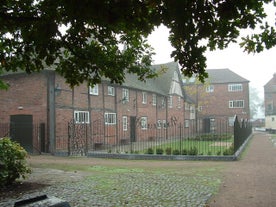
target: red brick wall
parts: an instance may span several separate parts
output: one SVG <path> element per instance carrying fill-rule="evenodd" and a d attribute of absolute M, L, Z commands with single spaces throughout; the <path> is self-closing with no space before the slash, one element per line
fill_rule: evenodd
<path fill-rule="evenodd" d="M 0 90 L 0 117 L 1 123 L 9 123 L 11 115 L 33 115 L 33 124 L 37 126 L 41 123 L 45 123 L 47 129 L 47 80 L 46 73 L 34 73 L 30 75 L 24 74 L 17 74 L 9 75 L 1 77 L 1 79 L 9 84 L 8 90 Z M 34 148 L 40 150 L 39 139 L 37 132 L 33 138 L 33 142 Z M 47 133 L 46 135 L 46 143 L 47 141 Z"/>

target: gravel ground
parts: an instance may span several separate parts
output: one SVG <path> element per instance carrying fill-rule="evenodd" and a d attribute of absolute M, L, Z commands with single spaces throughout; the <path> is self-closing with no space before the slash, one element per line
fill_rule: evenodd
<path fill-rule="evenodd" d="M 123 206 L 140 207 L 152 206 L 157 207 L 173 207 L 178 206 L 197 207 L 204 206 L 207 201 L 218 188 L 220 184 L 220 180 L 214 176 L 198 174 L 196 175 L 189 175 L 183 176 L 182 174 L 160 173 L 160 171 L 146 172 L 140 168 L 116 168 L 116 170 L 94 165 L 94 172 L 99 172 L 92 175 L 88 173 L 78 172 L 66 172 L 59 170 L 48 170 L 47 175 L 44 169 L 35 169 L 28 182 L 40 184 L 39 189 L 32 190 L 28 192 L 13 194 L 8 198 L 4 198 L 0 196 L 1 199 L 0 206 L 13 206 L 16 201 L 39 195 L 47 194 L 49 196 L 54 196 L 60 198 L 69 202 L 72 207 L 102 206 L 105 207 L 119 207 Z"/>

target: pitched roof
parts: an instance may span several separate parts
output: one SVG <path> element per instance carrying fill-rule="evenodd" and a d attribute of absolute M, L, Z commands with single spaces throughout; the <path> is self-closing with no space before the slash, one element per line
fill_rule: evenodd
<path fill-rule="evenodd" d="M 276 92 L 276 73 L 274 73 L 272 78 L 264 85 L 264 91 L 267 92 Z"/>
<path fill-rule="evenodd" d="M 225 68 L 227 69 L 207 69 L 206 72 L 207 72 L 209 76 L 207 80 L 208 81 L 211 83 L 234 83 L 249 82 L 248 80 L 242 77 L 229 69 Z"/>
<path fill-rule="evenodd" d="M 145 82 L 138 80 L 137 76 L 133 74 L 126 74 L 125 82 L 122 85 L 127 87 L 139 89 L 141 90 L 155 92 L 163 95 L 167 95 L 170 93 L 170 89 L 174 74 L 175 71 L 179 71 L 177 62 L 170 62 L 164 64 L 152 65 L 151 68 L 156 71 L 163 71 L 158 77 L 150 79 L 147 79 Z"/>

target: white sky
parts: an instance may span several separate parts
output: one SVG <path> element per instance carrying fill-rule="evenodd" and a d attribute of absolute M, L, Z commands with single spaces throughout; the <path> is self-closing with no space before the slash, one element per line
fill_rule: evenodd
<path fill-rule="evenodd" d="M 228 68 L 244 78 L 250 81 L 250 86 L 256 88 L 261 99 L 263 99 L 263 87 L 272 77 L 275 72 L 276 74 L 276 47 L 258 54 L 247 54 L 240 48 L 238 44 L 231 44 L 227 49 L 223 50 L 219 50 L 211 52 L 206 52 L 207 62 L 207 69 L 213 69 Z M 161 26 L 148 38 L 150 45 L 155 49 L 154 64 L 159 64 L 169 62 L 174 60 L 170 56 L 172 48 L 168 40 L 168 35 L 169 33 L 167 27 Z M 275 24 L 276 12 L 276 8 L 272 6 L 269 6 L 267 11 L 269 12 L 269 21 Z"/>

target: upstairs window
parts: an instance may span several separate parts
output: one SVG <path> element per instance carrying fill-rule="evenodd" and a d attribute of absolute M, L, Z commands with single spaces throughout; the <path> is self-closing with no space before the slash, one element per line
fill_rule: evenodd
<path fill-rule="evenodd" d="M 129 91 L 130 90 L 123 88 L 122 93 L 122 102 L 124 103 L 129 102 Z"/>
<path fill-rule="evenodd" d="M 145 104 L 147 103 L 147 93 L 146 92 L 142 92 L 142 103 Z"/>
<path fill-rule="evenodd" d="M 173 107 L 173 97 L 171 96 L 169 96 L 168 101 L 168 107 L 171 108 Z"/>
<path fill-rule="evenodd" d="M 89 87 L 90 90 L 89 91 L 90 94 L 93 95 L 98 95 L 99 91 L 98 87 L 99 89 L 98 84 L 94 85 L 93 87 Z"/>
<path fill-rule="evenodd" d="M 74 111 L 74 119 L 76 124 L 88 124 L 90 123 L 89 118 L 89 112 L 87 111 Z"/>
<path fill-rule="evenodd" d="M 214 85 L 210 85 L 206 87 L 206 91 L 207 93 L 211 93 L 214 92 Z"/>
<path fill-rule="evenodd" d="M 156 105 L 156 101 L 157 97 L 156 99 L 156 94 L 152 94 L 152 105 L 155 106 Z"/>
<path fill-rule="evenodd" d="M 108 86 L 108 95 L 113 96 L 115 96 L 115 91 L 114 87 L 110 86 Z"/>
<path fill-rule="evenodd" d="M 243 88 L 242 84 L 228 84 L 228 91 L 231 92 L 242 91 L 243 89 Z"/>

